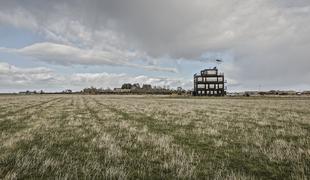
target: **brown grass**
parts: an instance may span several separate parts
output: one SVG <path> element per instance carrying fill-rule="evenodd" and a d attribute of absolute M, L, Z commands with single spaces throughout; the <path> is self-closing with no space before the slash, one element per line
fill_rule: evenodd
<path fill-rule="evenodd" d="M 243 98 L 239 99 L 229 98 L 175 98 L 151 96 L 112 96 L 52 95 L 38 95 L 36 96 L 0 96 L 0 179 L 51 178 L 71 179 L 82 178 L 100 178 L 134 179 L 138 178 L 175 179 L 310 179 L 310 99 L 304 98 Z"/>

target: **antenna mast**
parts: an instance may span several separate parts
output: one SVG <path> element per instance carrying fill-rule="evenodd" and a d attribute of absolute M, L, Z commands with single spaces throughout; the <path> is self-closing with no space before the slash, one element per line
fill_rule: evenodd
<path fill-rule="evenodd" d="M 219 69 L 220 64 L 224 61 L 220 59 L 216 59 L 215 61 L 217 65 L 218 69 Z"/>

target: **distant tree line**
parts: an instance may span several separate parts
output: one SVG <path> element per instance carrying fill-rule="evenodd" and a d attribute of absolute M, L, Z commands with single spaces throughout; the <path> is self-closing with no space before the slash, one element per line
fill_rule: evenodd
<path fill-rule="evenodd" d="M 112 89 L 108 88 L 105 89 L 101 88 L 97 88 L 92 86 L 88 88 L 84 88 L 83 90 L 79 91 L 73 91 L 69 89 L 66 89 L 62 91 L 56 92 L 46 92 L 42 90 L 36 91 L 37 90 L 30 91 L 32 90 L 22 91 L 18 93 L 6 93 L 9 94 L 34 95 L 37 94 L 95 94 L 150 94 L 165 94 L 172 95 L 170 94 L 187 95 L 191 95 L 192 91 L 188 90 L 184 90 L 181 86 L 176 89 L 170 89 L 169 86 L 153 86 L 149 84 L 143 84 L 141 87 L 139 83 L 130 84 L 132 83 L 124 83 L 120 88 L 116 88 Z M 276 95 L 280 96 L 287 95 L 310 95 L 310 91 L 301 91 L 303 92 L 289 91 L 271 90 L 269 91 L 255 91 L 233 92 L 228 92 L 227 95 L 230 96 L 261 96 Z M 0 94 L 4 94 L 5 93 L 0 93 Z"/>
<path fill-rule="evenodd" d="M 180 87 L 179 87 L 176 89 L 170 89 L 169 86 L 163 86 L 165 87 L 157 86 L 153 86 L 149 84 L 143 84 L 141 87 L 139 83 L 125 83 L 119 88 L 114 88 L 113 90 L 109 88 L 107 89 L 98 88 L 92 87 L 88 88 L 84 88 L 82 91 L 83 94 L 189 94 L 192 92 L 184 90 Z"/>

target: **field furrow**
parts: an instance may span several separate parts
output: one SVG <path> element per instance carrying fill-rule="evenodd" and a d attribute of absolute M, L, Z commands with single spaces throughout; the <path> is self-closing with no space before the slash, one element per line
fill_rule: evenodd
<path fill-rule="evenodd" d="M 152 132 L 160 134 L 168 134 L 173 137 L 175 143 L 187 148 L 198 153 L 198 156 L 201 161 L 198 165 L 197 173 L 204 177 L 209 176 L 213 178 L 217 177 L 218 173 L 210 174 L 215 169 L 224 174 L 229 174 L 229 172 L 241 173 L 245 176 L 253 176 L 262 177 L 262 172 L 266 178 L 272 176 L 279 178 L 293 176 L 305 171 L 305 168 L 300 168 L 300 163 L 306 166 L 309 159 L 306 147 L 301 152 L 299 148 L 295 148 L 295 143 L 309 146 L 309 132 L 306 125 L 302 126 L 297 122 L 291 125 L 295 117 L 308 119 L 295 111 L 291 119 L 289 115 L 279 116 L 274 114 L 279 112 L 267 111 L 254 105 L 257 113 L 255 115 L 251 114 L 252 110 L 227 112 L 223 111 L 215 111 L 211 108 L 200 111 L 196 111 L 196 115 L 187 116 L 181 111 L 179 118 L 176 113 L 172 116 L 168 113 L 162 113 L 161 109 L 171 109 L 170 103 L 160 106 L 154 101 L 148 100 L 148 104 L 140 99 L 134 103 L 127 101 L 114 100 L 106 107 L 122 115 L 125 118 L 137 122 L 142 126 L 146 126 Z M 194 111 L 200 108 L 200 106 L 188 107 L 186 111 Z M 255 168 L 259 164 L 264 164 L 265 166 L 259 169 Z M 175 107 L 168 112 L 173 112 L 179 107 Z M 229 164 L 224 164 L 226 159 Z M 153 114 L 148 112 L 153 110 Z M 181 119 L 181 123 L 177 122 Z M 286 112 L 284 109 L 282 113 Z"/>
<path fill-rule="evenodd" d="M 308 179 L 310 175 L 310 103 L 309 99 L 283 98 L 260 99 L 254 98 L 233 99 L 225 98 L 198 99 L 194 98 L 176 98 L 149 96 L 96 96 L 74 95 L 55 95 L 51 96 L 0 96 L 0 106 L 5 108 L 0 114 L 0 179 L 135 179 Z"/>
<path fill-rule="evenodd" d="M 0 118 L 4 118 L 7 116 L 14 116 L 17 114 L 23 113 L 25 111 L 39 107 L 56 100 L 60 98 L 55 98 L 49 97 L 51 98 L 47 98 L 37 99 L 37 101 L 32 100 L 21 103 L 22 102 L 16 102 L 14 103 L 9 101 L 8 103 L 12 106 L 7 106 L 1 107 Z M 39 99 L 39 103 L 38 101 Z"/>
<path fill-rule="evenodd" d="M 118 139 L 118 145 L 126 155 L 124 158 L 125 168 L 131 177 L 157 178 L 170 177 L 170 178 L 177 177 L 182 177 L 193 178 L 195 169 L 195 152 L 187 153 L 179 146 L 173 143 L 172 137 L 168 135 L 152 133 L 152 132 L 148 130 L 147 126 L 142 126 L 132 119 L 125 117 L 120 113 L 115 111 L 109 107 L 110 105 L 99 102 L 94 99 L 94 102 L 90 104 L 89 110 L 95 115 L 92 116 L 97 118 L 97 122 L 101 122 L 101 126 L 106 126 L 105 131 Z M 110 114 L 108 118 L 106 114 Z M 140 171 L 142 167 L 144 171 Z"/>

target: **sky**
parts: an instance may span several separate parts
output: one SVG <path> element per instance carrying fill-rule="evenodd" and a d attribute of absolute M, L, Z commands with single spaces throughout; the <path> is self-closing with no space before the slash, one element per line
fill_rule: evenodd
<path fill-rule="evenodd" d="M 185 89 L 193 89 L 193 75 L 203 69 L 217 66 L 221 72 L 225 73 L 227 91 L 262 90 L 310 90 L 310 0 L 151 0 L 5 0 L 0 0 L 0 92 L 16 92 L 30 90 L 59 91 L 66 89 L 80 90 L 86 87 L 110 88 L 119 87 L 124 83 L 132 83 L 149 84 L 174 88 L 181 86 Z M 216 59 L 222 59 L 222 64 L 216 64 Z"/>

